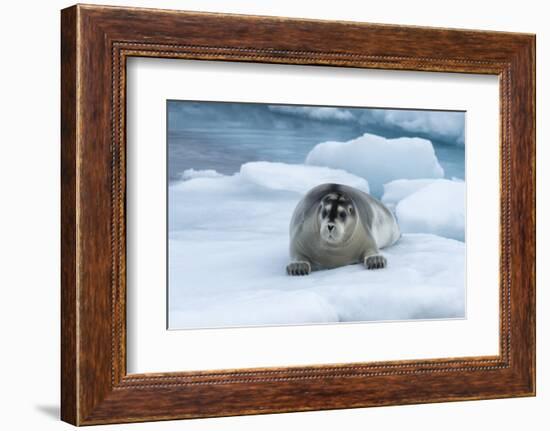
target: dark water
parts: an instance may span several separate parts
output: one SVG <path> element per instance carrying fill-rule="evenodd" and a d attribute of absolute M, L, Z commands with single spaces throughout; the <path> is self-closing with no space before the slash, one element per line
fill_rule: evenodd
<path fill-rule="evenodd" d="M 417 110 L 362 108 L 322 107 L 295 105 L 275 105 L 251 103 L 184 101 L 172 100 L 167 102 L 168 124 L 169 176 L 171 180 L 177 179 L 185 169 L 213 169 L 224 174 L 232 174 L 238 171 L 243 163 L 254 161 L 263 161 L 293 163 L 303 163 L 309 151 L 317 144 L 327 141 L 347 141 L 362 135 L 367 132 L 390 138 L 417 136 L 431 140 L 434 145 L 436 154 L 448 177 L 464 178 L 464 146 L 456 144 L 456 136 L 463 135 L 465 116 L 462 112 Z M 417 124 L 415 132 L 409 126 Z M 442 130 L 452 133 L 442 134 Z"/>
<path fill-rule="evenodd" d="M 445 173 L 445 178 L 459 178 L 463 180 L 465 179 L 465 154 L 464 147 L 460 147 L 455 145 L 443 144 L 436 141 L 432 141 L 436 155 Z"/>
<path fill-rule="evenodd" d="M 359 136 L 355 130 L 343 130 L 337 127 L 330 130 L 280 130 L 236 129 L 226 128 L 198 129 L 170 132 L 168 136 L 169 154 L 169 176 L 170 180 L 178 179 L 181 173 L 186 169 L 193 168 L 197 170 L 212 169 L 224 174 L 232 174 L 238 171 L 243 163 L 254 161 L 263 161 L 293 163 L 303 163 L 310 150 L 319 143 L 331 140 L 346 141 Z M 437 157 L 445 172 L 445 178 L 465 178 L 464 147 L 432 141 Z"/>

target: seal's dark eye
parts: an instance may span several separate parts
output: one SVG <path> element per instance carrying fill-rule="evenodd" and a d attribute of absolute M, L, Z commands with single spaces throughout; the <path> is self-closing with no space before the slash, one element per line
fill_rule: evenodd
<path fill-rule="evenodd" d="M 342 210 L 339 214 L 339 215 L 341 219 L 345 219 L 346 217 L 346 213 L 343 211 Z"/>
<path fill-rule="evenodd" d="M 322 218 L 326 218 L 328 214 L 327 210 L 325 209 L 323 209 L 321 216 L 322 214 Z"/>

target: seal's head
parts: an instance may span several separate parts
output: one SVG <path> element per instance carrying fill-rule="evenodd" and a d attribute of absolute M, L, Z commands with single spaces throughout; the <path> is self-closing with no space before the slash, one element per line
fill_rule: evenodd
<path fill-rule="evenodd" d="M 331 245 L 336 246 L 343 243 L 349 239 L 352 235 L 357 222 L 356 210 L 352 200 L 342 193 L 333 192 L 326 195 L 322 198 L 318 211 L 318 215 L 320 231 L 320 236 L 322 240 Z"/>

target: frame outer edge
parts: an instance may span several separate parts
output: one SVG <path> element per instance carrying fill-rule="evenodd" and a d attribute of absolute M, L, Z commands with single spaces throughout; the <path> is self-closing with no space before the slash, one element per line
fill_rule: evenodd
<path fill-rule="evenodd" d="M 74 425 L 79 424 L 78 333 L 78 311 L 77 238 L 78 188 L 77 181 L 78 91 L 78 6 L 72 6 L 61 11 L 61 158 L 61 317 L 61 368 L 60 372 L 61 384 L 60 416 L 62 420 Z"/>
<path fill-rule="evenodd" d="M 532 260 L 530 268 L 531 284 L 529 287 L 529 295 L 531 310 L 529 321 L 530 329 L 530 340 L 531 346 L 530 352 L 529 375 L 530 379 L 529 392 L 529 396 L 536 396 L 536 365 L 536 289 L 536 182 L 536 35 L 532 34 L 528 39 L 527 58 L 528 59 L 526 63 L 530 69 L 526 80 L 530 90 L 528 101 L 531 110 L 530 123 L 527 127 L 530 131 L 529 144 L 531 151 L 529 163 L 529 178 L 532 183 L 532 190 L 528 197 L 531 208 L 530 221 L 531 224 L 530 231 L 533 241 L 531 246 Z"/>
<path fill-rule="evenodd" d="M 530 210 L 529 219 L 529 227 L 527 240 L 531 240 L 529 247 L 529 268 L 530 284 L 525 289 L 530 307 L 528 319 L 529 330 L 528 367 L 529 367 L 528 374 L 529 379 L 527 392 L 529 396 L 536 396 L 536 276 L 536 158 L 536 35 L 527 36 L 527 46 L 525 50 L 525 59 L 524 64 L 527 70 L 525 81 L 528 91 L 526 103 L 528 107 L 530 114 L 526 119 L 527 123 L 525 126 L 528 132 L 528 136 L 529 158 L 526 162 L 528 171 L 527 179 L 530 185 L 530 193 L 526 198 L 527 204 Z"/>
<path fill-rule="evenodd" d="M 530 283 L 516 298 L 520 304 L 528 304 L 514 337 L 529 352 L 514 356 L 514 374 L 497 372 L 494 376 L 506 377 L 513 387 L 507 392 L 486 381 L 481 373 L 474 382 L 480 389 L 473 396 L 470 390 L 447 397 L 424 398 L 419 395 L 391 400 L 347 403 L 336 398 L 331 402 L 324 379 L 312 380 L 303 388 L 317 391 L 315 400 L 295 406 L 283 402 L 288 399 L 288 388 L 300 387 L 266 384 L 256 387 L 253 381 L 220 386 L 215 390 L 208 385 L 197 384 L 193 389 L 121 387 L 117 377 L 107 379 L 106 366 L 117 367 L 112 354 L 105 351 L 107 330 L 114 327 L 103 315 L 112 304 L 104 289 L 106 259 L 97 259 L 96 245 L 104 246 L 105 240 L 91 241 L 89 234 L 94 231 L 96 216 L 106 215 L 106 206 L 92 211 L 93 184 L 104 185 L 105 158 L 97 152 L 106 150 L 105 131 L 96 132 L 90 125 L 96 114 L 105 121 L 108 109 L 100 87 L 85 78 L 95 71 L 100 84 L 107 76 L 107 65 L 90 62 L 89 42 L 106 60 L 106 51 L 117 38 L 131 31 L 128 27 L 121 27 L 121 22 L 147 11 L 123 8 L 110 10 L 106 21 L 98 14 L 102 7 L 77 5 L 62 11 L 61 43 L 62 47 L 61 139 L 62 243 L 61 251 L 62 273 L 61 297 L 62 323 L 61 418 L 74 425 L 83 425 L 202 417 L 359 407 L 534 395 L 534 277 L 534 262 L 525 266 L 521 273 L 527 273 Z M 532 213 L 524 233 L 532 234 L 534 230 L 534 106 L 534 81 L 518 88 L 526 108 L 533 116 L 520 124 L 529 130 L 529 136 L 524 136 L 525 153 L 516 162 L 533 169 L 519 182 L 527 187 L 518 201 Z M 515 66 L 528 73 L 522 79 L 534 79 L 534 37 L 502 35 L 506 42 L 501 54 L 516 60 Z M 240 399 L 240 407 L 226 401 L 251 389 L 263 389 L 266 393 L 280 396 L 280 405 L 271 407 L 248 405 Z M 158 415 L 147 413 L 147 401 L 159 396 L 166 406 L 177 409 L 176 414 Z M 213 396 L 223 406 L 205 412 L 202 398 Z M 94 266 L 102 271 L 102 283 L 95 283 L 94 274 L 86 273 Z M 418 62 L 406 67 L 412 70 L 424 69 L 426 58 L 419 58 Z M 193 34 L 178 33 L 172 37 L 178 39 L 202 40 Z M 89 163 L 97 163 L 103 170 L 95 173 Z M 389 69 L 397 68 L 401 61 L 392 59 Z M 272 59 L 286 63 L 287 58 L 268 55 Z M 529 255 L 534 257 L 534 242 L 530 241 Z M 192 21 L 196 15 L 173 11 L 187 17 Z M 225 49 L 239 49 L 236 40 Z M 215 52 L 206 59 L 225 57 Z M 300 20 L 288 19 L 288 23 L 304 23 Z M 99 321 L 99 325 L 89 328 L 90 323 Z M 482 59 L 475 64 L 479 67 L 486 62 Z M 248 61 L 244 47 L 242 60 Z M 187 413 L 177 410 L 188 406 Z M 263 17 L 267 20 L 282 19 L 273 17 Z M 363 387 L 364 394 L 368 396 L 368 388 Z M 338 62 L 329 58 L 329 65 Z M 152 24 L 142 20 L 142 26 Z M 238 19 L 233 15 L 230 23 Z M 437 68 L 447 69 L 438 63 Z M 500 54 L 494 61 L 501 61 Z M 523 342 L 519 341 L 526 332 Z"/>
<path fill-rule="evenodd" d="M 532 328 L 533 352 L 532 363 L 532 371 L 531 371 L 533 382 L 532 391 L 532 395 L 536 397 L 537 387 L 537 378 L 536 371 L 537 367 L 536 358 L 536 283 L 536 243 L 537 239 L 536 234 L 536 154 L 537 151 L 536 146 L 536 82 L 536 34 L 531 37 L 530 50 L 530 54 L 532 61 L 532 74 L 531 78 L 533 85 L 533 93 L 531 98 L 532 110 L 532 120 L 533 124 L 532 131 L 533 135 L 532 137 L 533 153 L 531 162 L 532 176 L 534 183 L 534 187 L 532 197 L 533 208 L 532 213 L 532 217 L 534 242 L 533 246 L 534 250 L 534 255 L 532 272 L 533 282 L 533 290 L 532 297 L 533 305 Z"/>
<path fill-rule="evenodd" d="M 516 50 L 512 63 L 511 73 L 513 74 L 512 97 L 514 101 L 511 114 L 512 153 L 511 157 L 512 167 L 510 180 L 512 184 L 512 224 L 515 232 L 512 241 L 511 255 L 512 265 L 511 274 L 514 300 L 512 306 L 512 314 L 516 317 L 513 326 L 513 341 L 516 345 L 512 352 L 512 361 L 516 375 L 516 382 L 523 396 L 536 396 L 536 243 L 536 186 L 535 159 L 536 151 L 535 118 L 536 83 L 535 78 L 536 68 L 535 35 L 526 36 L 523 44 Z"/>

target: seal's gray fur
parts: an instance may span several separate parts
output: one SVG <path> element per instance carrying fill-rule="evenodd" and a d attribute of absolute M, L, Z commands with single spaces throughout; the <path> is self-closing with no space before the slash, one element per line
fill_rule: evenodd
<path fill-rule="evenodd" d="M 298 204 L 293 214 L 290 225 L 290 254 L 292 261 L 287 267 L 288 275 L 306 275 L 315 270 L 328 269 L 361 262 L 369 269 L 384 268 L 387 260 L 380 254 L 379 250 L 395 243 L 400 236 L 399 228 L 392 212 L 382 203 L 368 194 L 352 187 L 338 184 L 322 184 L 310 190 Z"/>

